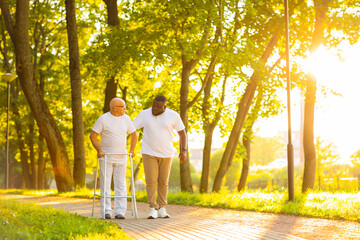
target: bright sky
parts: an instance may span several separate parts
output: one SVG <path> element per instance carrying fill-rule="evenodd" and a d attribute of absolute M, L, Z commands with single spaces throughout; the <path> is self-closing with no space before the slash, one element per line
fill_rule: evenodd
<path fill-rule="evenodd" d="M 304 68 L 312 71 L 317 77 L 318 83 L 341 94 L 343 96 L 335 96 L 329 93 L 326 98 L 318 92 L 315 114 L 315 136 L 320 136 L 322 139 L 332 143 L 336 146 L 342 162 L 349 162 L 349 157 L 360 148 L 360 109 L 359 105 L 360 101 L 360 44 L 353 46 L 345 44 L 340 45 L 342 62 L 340 61 L 335 51 L 331 51 L 324 48 L 320 48 L 315 55 L 303 62 Z M 278 132 L 287 130 L 287 112 L 285 111 L 283 115 L 260 121 L 257 126 L 259 129 L 258 135 L 267 136 L 276 136 Z M 293 90 L 291 99 L 292 105 L 292 129 L 295 131 L 300 129 L 300 95 L 298 90 Z M 286 92 L 284 92 L 284 100 L 286 100 Z"/>

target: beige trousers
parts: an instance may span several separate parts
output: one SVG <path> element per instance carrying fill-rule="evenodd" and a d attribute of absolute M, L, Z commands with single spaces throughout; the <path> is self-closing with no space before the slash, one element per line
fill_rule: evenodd
<path fill-rule="evenodd" d="M 154 208 L 157 209 L 163 207 L 167 204 L 168 183 L 170 172 L 172 158 L 161 158 L 143 154 L 143 160 L 144 168 L 146 183 L 147 197 L 150 208 Z M 158 204 L 156 201 L 156 189 L 158 196 Z"/>

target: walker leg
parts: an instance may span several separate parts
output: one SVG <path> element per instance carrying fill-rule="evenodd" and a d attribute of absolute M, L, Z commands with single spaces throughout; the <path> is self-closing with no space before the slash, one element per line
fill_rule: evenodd
<path fill-rule="evenodd" d="M 131 154 L 130 156 L 131 172 L 131 183 L 132 189 L 131 187 L 132 199 L 132 203 L 133 207 L 132 205 L 133 214 L 135 211 L 135 216 L 136 220 L 138 218 L 137 211 L 136 203 L 135 188 L 134 177 L 133 164 L 133 160 Z"/>
<path fill-rule="evenodd" d="M 122 153 L 106 153 L 104 157 L 104 170 L 103 168 L 104 173 L 100 175 L 104 175 L 102 180 L 102 177 L 100 181 L 104 184 L 101 186 L 103 190 L 103 194 L 100 195 L 103 208 L 101 212 L 102 218 L 105 219 L 105 213 L 106 207 L 105 209 L 106 198 L 112 198 L 111 194 L 110 192 L 108 197 L 106 194 L 106 177 L 107 173 L 106 168 L 107 159 L 107 155 L 128 155 L 130 156 L 131 174 L 131 185 L 132 185 L 131 189 L 132 209 L 132 214 L 133 216 L 135 212 L 135 216 L 136 220 L 138 218 L 136 202 L 135 189 L 134 177 L 133 162 L 132 158 L 130 154 Z M 94 199 L 95 199 L 96 186 L 95 184 L 94 195 Z M 112 196 L 115 198 L 121 197 L 125 197 L 123 196 Z M 98 159 L 97 171 L 98 171 L 98 167 L 100 159 Z M 129 198 L 131 196 L 124 196 L 126 197 L 124 198 Z M 94 208 L 94 200 L 93 201 L 93 210 Z M 100 172 L 101 170 L 101 165 L 100 167 Z"/>
<path fill-rule="evenodd" d="M 102 218 L 105 219 L 105 213 L 106 205 L 105 207 L 106 201 L 106 185 L 107 187 L 106 182 L 106 174 L 107 170 L 106 172 L 107 167 L 106 164 L 107 156 L 105 153 L 104 160 L 104 177 L 103 184 L 104 182 L 103 189 L 102 199 L 103 203 L 103 211 Z"/>
<path fill-rule="evenodd" d="M 97 186 L 97 177 L 98 171 L 99 159 L 97 159 L 97 164 L 95 176 L 96 175 L 95 179 L 94 188 L 93 204 L 92 209 L 92 215 L 90 216 L 94 217 L 94 212 L 95 202 L 95 198 Z"/>

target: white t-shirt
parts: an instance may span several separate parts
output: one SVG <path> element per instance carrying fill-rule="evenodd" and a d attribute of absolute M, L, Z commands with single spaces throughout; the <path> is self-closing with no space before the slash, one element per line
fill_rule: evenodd
<path fill-rule="evenodd" d="M 173 149 L 174 134 L 173 130 L 180 131 L 186 129 L 178 113 L 172 110 L 167 108 L 164 113 L 157 116 L 153 116 L 151 107 L 140 112 L 133 122 L 136 129 L 144 128 L 143 132 L 143 136 L 141 149 L 141 153 L 157 157 L 168 158 L 174 156 L 174 147 Z"/>
<path fill-rule="evenodd" d="M 97 133 L 101 135 L 101 139 L 100 146 L 104 153 L 127 153 L 126 146 L 127 140 L 126 142 L 127 133 L 130 134 L 136 130 L 129 116 L 125 114 L 121 116 L 115 116 L 108 112 L 99 117 L 92 130 Z M 112 155 L 107 157 L 108 160 L 126 160 L 126 156 L 116 155 Z"/>

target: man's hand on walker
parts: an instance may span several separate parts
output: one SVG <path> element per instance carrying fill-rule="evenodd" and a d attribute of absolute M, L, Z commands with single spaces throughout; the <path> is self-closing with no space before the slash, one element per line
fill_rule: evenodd
<path fill-rule="evenodd" d="M 133 159 L 136 155 L 134 151 L 129 151 L 129 152 L 131 155 Z"/>
<path fill-rule="evenodd" d="M 102 150 L 99 150 L 97 154 L 98 158 L 102 158 L 105 154 Z"/>

